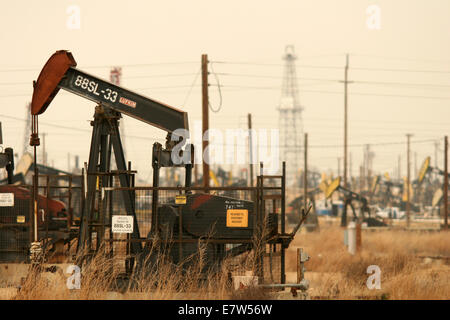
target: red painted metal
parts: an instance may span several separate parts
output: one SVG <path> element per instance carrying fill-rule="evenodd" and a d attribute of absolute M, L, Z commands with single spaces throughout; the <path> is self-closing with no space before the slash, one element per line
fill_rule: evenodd
<path fill-rule="evenodd" d="M 31 109 L 31 114 L 34 115 L 42 114 L 47 108 L 59 90 L 58 84 L 64 76 L 68 69 L 77 65 L 71 53 L 65 50 L 60 50 L 53 54 L 49 59 L 41 71 L 37 80 L 33 84 L 34 89 L 33 93 Z"/>
<path fill-rule="evenodd" d="M 43 221 L 46 219 L 42 215 L 45 210 L 47 210 L 48 218 L 54 218 L 61 217 L 68 218 L 68 213 L 67 213 L 65 204 L 61 201 L 48 198 L 39 194 L 38 201 L 38 226 L 44 225 Z M 29 189 L 17 186 L 9 185 L 0 186 L 0 193 L 13 193 L 15 199 L 20 200 L 30 200 L 32 197 L 31 193 Z M 0 223 L 15 223 L 16 216 L 3 216 L 0 211 Z"/>

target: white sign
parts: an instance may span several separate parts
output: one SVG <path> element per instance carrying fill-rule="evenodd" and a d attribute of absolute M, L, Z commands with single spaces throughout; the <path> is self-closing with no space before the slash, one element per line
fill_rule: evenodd
<path fill-rule="evenodd" d="M 133 216 L 119 215 L 113 215 L 112 218 L 112 232 L 115 233 L 133 233 Z"/>
<path fill-rule="evenodd" d="M 0 193 L 0 207 L 13 206 L 14 206 L 14 193 Z"/>

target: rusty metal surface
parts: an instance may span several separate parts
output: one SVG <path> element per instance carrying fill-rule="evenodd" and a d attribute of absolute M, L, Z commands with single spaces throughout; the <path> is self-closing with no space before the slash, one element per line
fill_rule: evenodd
<path fill-rule="evenodd" d="M 53 54 L 42 69 L 37 80 L 33 85 L 34 87 L 32 100 L 31 111 L 32 115 L 37 115 L 43 113 L 51 102 L 59 90 L 58 85 L 68 69 L 77 65 L 71 53 L 64 50 L 60 50 Z"/>

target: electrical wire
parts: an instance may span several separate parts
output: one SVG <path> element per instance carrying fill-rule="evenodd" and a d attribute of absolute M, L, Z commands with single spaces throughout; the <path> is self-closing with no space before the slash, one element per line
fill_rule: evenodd
<path fill-rule="evenodd" d="M 383 68 L 357 67 L 349 66 L 349 70 L 359 70 L 374 71 L 397 72 L 402 72 L 425 73 L 433 73 L 446 74 L 450 74 L 450 70 L 432 70 L 410 69 Z M 283 67 L 285 64 L 265 63 L 242 62 L 220 61 L 215 61 L 213 62 L 221 64 L 238 65 L 244 65 L 267 66 L 272 66 Z M 296 68 L 305 68 L 328 69 L 337 69 L 341 70 L 345 68 L 342 66 L 329 66 L 307 65 L 297 65 Z"/>
<path fill-rule="evenodd" d="M 450 100 L 450 97 L 430 96 L 406 95 L 382 94 L 371 93 L 355 92 L 350 91 L 347 95 L 371 96 L 390 97 L 410 98 L 427 99 Z M 234 90 L 227 90 L 227 88 L 237 89 L 246 90 L 279 90 L 279 87 L 269 86 L 264 87 L 262 86 L 243 86 L 225 85 L 221 86 L 227 91 L 236 91 Z M 337 91 L 312 90 L 302 90 L 302 93 L 314 93 L 337 94 L 343 94 L 343 92 Z"/>
<path fill-rule="evenodd" d="M 64 126 L 46 122 L 39 121 L 41 125 L 43 125 L 55 127 L 63 129 L 71 130 L 90 133 L 92 130 L 74 127 Z M 404 144 L 406 143 L 403 141 L 401 142 L 383 142 L 375 143 L 353 144 L 349 144 L 348 147 L 360 147 L 368 145 L 373 146 L 380 146 Z M 309 145 L 309 147 L 314 148 L 342 148 L 342 145 Z M 435 142 L 440 140 L 436 138 L 437 139 L 414 140 L 409 143 L 413 144 L 418 143 Z M 28 121 L 25 119 L 11 116 L 0 114 L 0 117 L 8 118 L 10 119 L 22 121 Z M 141 136 L 127 135 L 127 137 L 139 139 L 144 139 L 148 140 L 148 137 Z M 163 139 L 155 139 L 155 141 L 163 141 Z M 259 144 L 259 146 L 269 146 L 267 145 Z M 219 144 L 222 145 L 231 145 L 229 144 Z M 209 144 L 214 145 L 214 142 Z"/>
<path fill-rule="evenodd" d="M 213 62 L 210 62 L 211 71 L 214 75 L 216 79 L 217 84 L 216 85 L 218 89 L 219 93 L 220 100 L 219 105 L 217 109 L 213 109 L 212 105 L 211 105 L 210 101 L 208 101 L 208 105 L 211 111 L 215 113 L 217 113 L 221 110 L 223 101 L 222 96 L 221 87 L 219 79 L 217 75 L 214 71 L 213 66 Z"/>
<path fill-rule="evenodd" d="M 134 68 L 135 67 L 159 66 L 175 65 L 190 64 L 196 64 L 199 62 L 197 61 L 184 61 L 180 62 L 166 62 L 154 63 L 132 64 L 114 64 L 117 66 Z M 15 72 L 39 71 L 43 68 L 39 67 L 31 67 L 29 68 L 16 68 L 4 69 L 0 69 L 0 73 Z M 88 69 L 101 68 L 110 68 L 113 66 L 111 65 L 86 65 L 82 67 Z"/>
<path fill-rule="evenodd" d="M 390 85 L 410 86 L 431 87 L 435 87 L 450 88 L 450 85 L 431 84 L 417 83 L 390 82 L 375 81 L 357 80 L 351 80 L 350 83 L 355 84 L 368 84 L 381 85 L 385 85 L 392 86 Z M 261 75 L 251 74 L 227 73 L 223 72 L 221 73 L 217 73 L 218 75 L 227 76 L 245 77 L 256 78 L 264 78 L 283 79 L 283 77 L 281 76 Z M 323 81 L 342 83 L 344 80 L 337 79 L 315 78 L 294 77 L 299 80 Z"/>
<path fill-rule="evenodd" d="M 446 64 L 450 63 L 450 60 L 442 60 L 426 59 L 414 58 L 406 57 L 402 57 L 384 56 L 367 54 L 351 53 L 351 56 L 356 57 L 365 57 L 378 59 L 391 60 L 411 61 L 416 62 L 423 62 L 442 63 L 446 63 Z"/>
<path fill-rule="evenodd" d="M 185 106 L 192 91 L 192 90 L 194 87 L 197 81 L 199 75 L 201 71 L 201 66 L 195 76 L 190 88 L 189 89 L 187 94 L 182 105 Z"/>

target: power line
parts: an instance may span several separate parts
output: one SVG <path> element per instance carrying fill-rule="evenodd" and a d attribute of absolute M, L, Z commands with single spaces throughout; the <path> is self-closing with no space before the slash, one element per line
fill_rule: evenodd
<path fill-rule="evenodd" d="M 413 98 L 426 99 L 450 100 L 450 97 L 429 96 L 407 95 L 382 94 L 371 93 L 355 92 L 350 92 L 347 94 L 352 95 L 369 96 L 392 97 Z M 225 91 L 232 91 L 234 90 L 226 90 L 228 88 L 236 89 L 240 89 L 247 90 L 247 89 L 254 90 L 279 90 L 279 87 L 269 86 L 248 86 L 226 85 L 222 85 Z M 302 93 L 314 93 L 337 94 L 343 94 L 343 92 L 337 91 L 312 90 L 302 90 Z"/>
<path fill-rule="evenodd" d="M 210 147 L 219 146 L 231 146 L 243 148 L 247 145 L 245 144 L 237 144 L 223 143 L 219 143 L 209 142 Z M 401 142 L 388 142 L 370 143 L 370 146 L 377 146 L 398 145 L 402 145 L 406 143 L 403 141 Z M 337 145 L 308 145 L 308 147 L 315 148 L 327 149 L 330 148 L 342 148 L 343 146 L 344 145 L 339 145 L 335 144 Z M 411 144 L 418 143 L 426 143 L 435 142 L 439 139 L 437 138 L 435 139 L 419 140 L 415 141 L 411 141 Z M 368 143 L 363 143 L 359 144 L 349 144 L 348 147 L 363 147 L 367 146 Z M 267 144 L 263 144 L 255 143 L 260 147 L 264 147 L 275 146 L 275 144 L 271 145 Z"/>
<path fill-rule="evenodd" d="M 39 124 L 55 127 L 65 129 L 83 132 L 91 132 L 91 130 L 74 127 L 65 126 L 49 123 L 40 121 Z M 2 117 L 20 121 L 27 121 L 27 119 L 19 118 L 17 117 L 0 114 L 0 117 Z"/>
<path fill-rule="evenodd" d="M 450 122 L 434 122 L 412 121 L 392 121 L 386 120 L 360 119 L 355 120 L 358 122 L 380 122 L 385 123 L 406 124 L 414 123 L 421 124 L 429 124 L 446 125 L 450 125 Z M 324 118 L 320 117 L 316 118 L 312 117 L 307 117 L 306 120 L 309 121 L 313 120 L 324 121 L 331 121 L 333 122 L 342 121 L 342 118 Z M 260 118 L 268 118 L 273 119 L 273 116 L 269 115 L 256 115 L 253 117 Z M 245 118 L 244 114 L 240 117 Z M 258 122 L 260 121 L 255 121 Z"/>
<path fill-rule="evenodd" d="M 211 71 L 214 75 L 217 83 L 215 86 L 217 86 L 219 92 L 219 96 L 220 100 L 219 105 L 217 108 L 218 109 L 213 109 L 211 104 L 209 100 L 208 102 L 208 105 L 211 111 L 215 112 L 213 113 L 218 113 L 222 107 L 223 101 L 221 89 L 221 85 L 219 81 L 218 75 L 215 72 L 213 68 L 213 64 L 214 63 L 210 62 Z"/>
<path fill-rule="evenodd" d="M 397 72 L 402 72 L 425 73 L 433 73 L 450 74 L 450 70 L 434 70 L 412 69 L 408 69 L 386 68 L 381 68 L 359 67 L 349 67 L 349 70 L 359 70 L 374 71 Z M 240 65 L 244 65 L 267 66 L 271 66 L 282 67 L 282 64 L 270 63 L 264 63 L 242 62 L 220 61 L 213 61 L 219 64 Z M 341 70 L 345 67 L 341 66 L 329 66 L 307 65 L 297 65 L 296 68 L 306 68 L 329 69 L 337 69 Z"/>
<path fill-rule="evenodd" d="M 375 81 L 356 80 L 352 80 L 352 83 L 382 85 L 390 85 L 413 86 L 417 86 L 424 87 L 422 86 L 433 87 L 437 87 L 450 88 L 450 85 L 431 84 L 415 83 L 390 82 Z M 229 76 L 243 77 L 260 78 L 265 78 L 282 79 L 282 77 L 278 76 L 265 75 L 247 74 L 231 73 L 227 73 L 221 72 L 223 73 L 217 73 L 218 75 Z M 338 83 L 343 81 L 338 79 L 316 78 L 312 78 L 296 77 L 296 79 L 300 80 L 323 81 L 334 82 Z"/>
<path fill-rule="evenodd" d="M 180 62 L 165 62 L 153 63 L 131 64 L 123 64 L 117 63 L 113 65 L 119 65 L 123 67 L 128 67 L 132 68 L 136 67 L 157 66 L 177 65 L 190 64 L 196 64 L 199 62 L 195 61 L 184 61 Z M 31 67 L 27 68 L 16 68 L 4 69 L 0 69 L 0 73 L 15 72 L 41 71 L 42 67 Z M 88 69 L 101 68 L 111 68 L 112 65 L 86 65 L 82 67 Z"/>
<path fill-rule="evenodd" d="M 84 129 L 75 127 L 64 126 L 46 122 L 41 121 L 40 124 L 64 129 L 77 131 L 91 133 L 92 131 L 88 129 Z M 404 144 L 404 141 L 400 142 L 388 142 L 370 143 L 371 146 L 380 146 L 393 145 Z M 311 145 L 308 147 L 317 148 L 336 148 L 343 147 L 340 145 Z M 436 142 L 438 138 L 434 139 L 430 139 L 411 141 L 411 144 L 417 143 Z M 8 118 L 10 119 L 22 121 L 28 121 L 25 119 L 11 116 L 0 114 L 0 117 Z M 139 139 L 144 139 L 148 140 L 150 138 L 143 136 L 126 135 L 127 137 Z M 349 147 L 362 147 L 367 145 L 367 143 L 362 144 L 350 144 Z M 153 139 L 156 141 L 162 141 L 165 139 Z M 270 146 L 264 144 L 260 144 L 260 146 Z M 231 145 L 229 144 L 218 144 L 221 145 Z M 233 146 L 239 146 L 238 144 Z M 213 145 L 215 143 L 210 143 Z"/>
<path fill-rule="evenodd" d="M 40 121 L 40 124 L 45 126 L 49 126 L 64 129 L 71 130 L 81 132 L 92 133 L 92 131 L 88 129 L 84 129 L 75 127 L 64 126 L 46 122 Z M 27 119 L 4 115 L 0 114 L 0 117 L 2 117 L 20 121 L 27 121 Z M 127 135 L 126 137 L 134 138 L 138 139 L 149 140 L 149 138 L 147 137 L 141 136 Z M 154 139 L 152 140 L 165 142 L 165 140 L 163 139 Z"/>
<path fill-rule="evenodd" d="M 283 67 L 283 64 L 275 63 L 265 63 L 245 62 L 240 62 L 220 61 L 212 61 L 215 63 L 219 64 L 240 65 L 247 65 L 262 66 L 266 66 Z M 296 68 L 307 68 L 328 69 L 342 69 L 342 67 L 338 66 L 327 66 L 307 65 L 297 65 Z"/>
<path fill-rule="evenodd" d="M 349 69 L 356 70 L 374 71 L 393 72 L 397 72 L 426 73 L 431 73 L 446 74 L 450 74 L 449 70 L 427 70 L 407 69 L 402 69 L 380 68 L 360 67 L 353 67 Z"/>
<path fill-rule="evenodd" d="M 278 79 L 282 79 L 284 78 L 280 76 L 262 75 L 248 74 L 230 73 L 220 72 L 222 73 L 217 73 L 218 75 L 227 76 L 247 77 L 258 78 L 269 78 Z M 313 78 L 295 77 L 296 79 L 301 80 L 323 81 L 338 82 L 342 80 L 333 79 Z"/>
<path fill-rule="evenodd" d="M 201 66 L 198 70 L 198 71 L 195 75 L 194 79 L 188 92 L 184 100 L 183 105 L 184 106 L 185 106 L 192 91 L 192 90 L 196 84 L 198 77 L 199 76 L 201 71 Z"/>
<path fill-rule="evenodd" d="M 175 77 L 194 76 L 197 74 L 195 73 L 183 73 L 179 74 L 165 74 L 151 75 L 147 75 L 131 76 L 123 77 L 123 79 L 132 79 L 151 78 L 158 78 Z"/>
<path fill-rule="evenodd" d="M 133 89 L 133 91 L 142 90 L 158 90 L 173 89 L 188 88 L 192 87 L 189 85 L 176 85 L 172 86 L 157 86 L 151 87 L 137 88 Z M 18 93 L 16 94 L 12 94 L 0 95 L 0 98 L 19 97 L 27 96 L 29 97 L 33 94 L 31 93 Z M 68 94 L 68 92 L 64 92 L 63 90 L 62 94 Z"/>
<path fill-rule="evenodd" d="M 444 60 L 426 59 L 416 58 L 404 57 L 382 56 L 378 55 L 364 54 L 353 53 L 350 55 L 358 57 L 366 57 L 379 59 L 392 60 L 412 61 L 417 62 L 421 61 L 422 62 L 444 63 L 450 63 L 450 60 Z"/>

